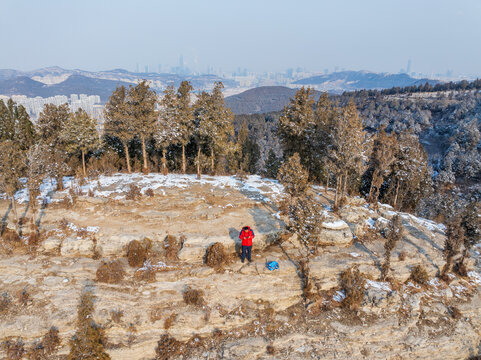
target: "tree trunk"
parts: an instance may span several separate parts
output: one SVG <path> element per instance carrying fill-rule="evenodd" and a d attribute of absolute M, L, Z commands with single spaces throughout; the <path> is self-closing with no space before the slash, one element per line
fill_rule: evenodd
<path fill-rule="evenodd" d="M 339 174 L 336 178 L 336 187 L 334 203 L 334 207 L 337 208 L 338 204 L 338 200 L 339 194 L 338 194 L 340 186 L 339 185 L 340 181 L 340 177 L 342 181 L 342 176 L 339 176 Z"/>
<path fill-rule="evenodd" d="M 330 177 L 330 173 L 328 171 L 327 174 L 327 179 L 326 183 L 325 192 L 327 194 L 329 186 Z"/>
<path fill-rule="evenodd" d="M 374 175 L 371 180 L 370 188 L 368 198 L 367 197 L 368 201 L 369 202 L 373 202 L 372 195 L 373 186 L 374 180 Z"/>
<path fill-rule="evenodd" d="M 182 144 L 182 171 L 184 175 L 186 172 L 186 163 L 185 150 L 185 146 L 186 145 Z"/>
<path fill-rule="evenodd" d="M 168 173 L 166 162 L 166 150 L 164 147 L 162 150 L 162 171 L 163 175 L 167 175 Z"/>
<path fill-rule="evenodd" d="M 201 149 L 199 144 L 198 146 L 197 163 L 197 178 L 200 179 L 201 177 L 200 167 L 200 163 Z"/>
<path fill-rule="evenodd" d="M 11 197 L 11 200 L 12 208 L 14 215 L 15 225 L 17 233 L 19 233 L 19 225 L 17 212 L 16 203 L 14 196 L 13 194 Z"/>
<path fill-rule="evenodd" d="M 346 196 L 347 192 L 346 194 L 346 188 L 348 176 L 347 175 L 347 170 L 344 175 L 344 180 L 343 189 L 342 191 L 343 197 Z"/>
<path fill-rule="evenodd" d="M 83 172 L 84 178 L 86 177 L 86 173 L 85 160 L 85 152 L 86 151 L 82 150 L 82 160 Z"/>
<path fill-rule="evenodd" d="M 396 187 L 395 195 L 394 199 L 393 204 L 394 209 L 397 209 L 397 203 L 398 195 L 400 184 L 400 183 L 398 180 Z"/>
<path fill-rule="evenodd" d="M 211 171 L 212 175 L 215 175 L 215 163 L 214 159 L 215 159 L 214 155 L 214 151 L 212 147 L 211 149 Z"/>
<path fill-rule="evenodd" d="M 149 170 L 148 165 L 146 149 L 145 142 L 145 138 L 143 137 L 141 137 L 142 148 L 143 162 L 143 169 L 142 169 L 144 173 L 148 173 Z"/>
<path fill-rule="evenodd" d="M 130 174 L 131 172 L 130 158 L 128 145 L 126 141 L 124 144 L 124 149 L 126 157 L 126 161 L 128 173 Z"/>
<path fill-rule="evenodd" d="M 64 190 L 63 176 L 61 175 L 57 177 L 57 189 L 60 191 Z"/>

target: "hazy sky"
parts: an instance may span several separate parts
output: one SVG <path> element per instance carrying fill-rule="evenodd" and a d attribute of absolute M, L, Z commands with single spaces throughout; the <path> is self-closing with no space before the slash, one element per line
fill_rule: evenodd
<path fill-rule="evenodd" d="M 396 72 L 407 66 L 408 59 L 412 60 L 411 71 L 426 73 L 445 73 L 450 69 L 456 74 L 481 75 L 481 0 L 305 0 L 171 0 L 167 1 L 119 0 L 0 0 L 0 67 L 28 70 L 55 65 L 70 69 L 101 70 L 120 68 L 134 71 L 138 62 L 143 72 L 145 64 L 152 71 L 157 71 L 159 63 L 165 66 L 177 65 L 181 53 L 187 66 L 194 70 L 205 71 L 208 65 L 227 71 L 243 68 L 253 71 L 282 71 L 288 68 L 302 67 L 312 71 L 319 71 L 339 69 L 368 70 L 379 72 Z"/>

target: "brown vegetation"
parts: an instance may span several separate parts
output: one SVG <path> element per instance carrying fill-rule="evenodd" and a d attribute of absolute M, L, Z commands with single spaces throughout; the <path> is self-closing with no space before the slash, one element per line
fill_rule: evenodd
<path fill-rule="evenodd" d="M 145 195 L 149 197 L 153 197 L 154 195 L 154 191 L 150 188 L 149 188 L 145 191 Z"/>
<path fill-rule="evenodd" d="M 184 291 L 183 296 L 184 302 L 187 304 L 191 305 L 200 306 L 204 305 L 204 298 L 203 300 L 204 293 L 202 290 L 198 289 L 194 289 L 190 287 L 187 287 Z"/>
<path fill-rule="evenodd" d="M 7 340 L 2 343 L 2 348 L 4 349 L 6 356 L 6 360 L 21 360 L 23 357 L 25 353 L 24 342 L 20 339 L 15 340 L 17 341 L 11 340 Z"/>
<path fill-rule="evenodd" d="M 174 357 L 182 354 L 182 343 L 169 335 L 166 334 L 161 336 L 159 341 L 155 350 L 156 352 L 156 360 L 168 360 Z"/>
<path fill-rule="evenodd" d="M 207 265 L 213 268 L 218 268 L 225 264 L 227 260 L 227 258 L 224 246 L 221 243 L 217 242 L 208 247 L 207 252 L 206 250 L 205 261 L 206 265 Z"/>
<path fill-rule="evenodd" d="M 173 313 L 167 317 L 164 322 L 164 329 L 168 330 L 168 329 L 172 327 L 177 317 L 177 314 L 175 313 Z"/>
<path fill-rule="evenodd" d="M 52 354 L 54 354 L 58 349 L 60 345 L 59 331 L 56 327 L 51 327 L 49 331 L 45 334 L 41 342 L 35 344 L 28 352 L 28 358 L 32 360 L 43 360 L 50 359 Z"/>
<path fill-rule="evenodd" d="M 92 293 L 87 291 L 87 292 L 82 293 L 78 309 L 77 330 L 70 342 L 70 352 L 67 358 L 69 360 L 90 359 L 105 360 L 110 359 L 110 356 L 106 353 L 104 348 L 106 341 L 104 331 L 93 319 L 94 303 L 93 304 L 94 298 Z"/>
<path fill-rule="evenodd" d="M 181 243 L 180 242 L 176 237 L 168 234 L 164 240 L 165 257 L 167 261 L 177 261 L 178 259 L 178 253 L 181 247 Z"/>
<path fill-rule="evenodd" d="M 129 200 L 135 200 L 139 199 L 142 195 L 139 187 L 138 186 L 134 184 L 130 184 L 129 188 L 126 194 L 126 199 Z"/>
<path fill-rule="evenodd" d="M 342 306 L 351 310 L 355 310 L 359 309 L 363 299 L 364 295 L 364 288 L 366 281 L 365 275 L 358 270 L 357 267 L 354 266 L 341 273 L 340 281 L 340 285 L 344 292 L 346 297 L 344 299 L 341 304 Z"/>
<path fill-rule="evenodd" d="M 413 281 L 418 284 L 424 285 L 428 283 L 429 279 L 429 276 L 425 268 L 421 265 L 416 265 L 418 266 L 414 266 L 411 270 L 411 274 L 409 279 Z"/>
<path fill-rule="evenodd" d="M 96 277 L 97 281 L 106 283 L 115 284 L 121 282 L 125 275 L 125 272 L 121 263 L 119 260 L 114 260 L 112 261 L 103 261 L 98 268 L 96 273 Z"/>
<path fill-rule="evenodd" d="M 128 264 L 132 267 L 141 267 L 144 263 L 147 258 L 147 252 L 146 248 L 142 245 L 140 241 L 136 240 L 132 240 L 128 245 L 127 252 Z"/>
<path fill-rule="evenodd" d="M 0 315 L 3 315 L 7 313 L 12 303 L 10 295 L 9 296 L 8 292 L 3 292 L 0 299 Z"/>

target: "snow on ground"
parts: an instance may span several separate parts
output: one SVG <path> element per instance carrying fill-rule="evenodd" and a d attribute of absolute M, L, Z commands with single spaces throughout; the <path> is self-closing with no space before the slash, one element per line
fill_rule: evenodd
<path fill-rule="evenodd" d="M 424 227 L 431 231 L 438 231 L 442 233 L 444 233 L 446 229 L 445 225 L 440 223 L 436 223 L 430 220 L 425 219 L 417 217 L 413 215 L 405 213 L 401 213 L 401 217 L 406 220 L 411 220 Z"/>
<path fill-rule="evenodd" d="M 365 288 L 368 289 L 369 287 L 381 290 L 390 292 L 392 290 L 388 282 L 381 282 L 370 280 L 366 280 Z"/>
<path fill-rule="evenodd" d="M 324 222 L 322 223 L 322 227 L 333 230 L 344 229 L 348 227 L 347 223 L 345 221 L 341 220 L 335 220 L 337 221 L 328 222 Z"/>
<path fill-rule="evenodd" d="M 41 202 L 57 202 L 61 200 L 61 194 L 68 196 L 70 188 L 78 191 L 78 193 L 84 195 L 92 194 L 96 197 L 112 197 L 115 199 L 123 199 L 132 184 L 138 186 L 143 194 L 149 189 L 158 190 L 165 195 L 165 189 L 174 188 L 187 188 L 194 185 L 209 185 L 213 187 L 223 188 L 233 188 L 245 193 L 248 197 L 252 197 L 259 201 L 270 202 L 274 200 L 278 200 L 283 192 L 283 187 L 278 181 L 265 178 L 255 175 L 247 176 L 245 180 L 242 180 L 233 176 L 209 176 L 205 175 L 198 179 L 196 175 L 186 174 L 172 174 L 164 175 L 156 173 L 144 175 L 139 173 L 129 174 L 123 174 L 119 173 L 109 176 L 101 175 L 96 179 L 87 181 L 84 185 L 80 185 L 78 180 L 71 177 L 67 177 L 63 178 L 65 190 L 56 192 L 57 196 L 53 199 L 52 196 L 57 187 L 57 183 L 55 179 L 48 179 L 44 180 L 40 187 L 40 193 L 37 198 Z M 15 198 L 18 203 L 23 203 L 28 202 L 29 195 L 28 190 L 25 188 L 15 193 Z M 6 198 L 5 194 L 1 194 L 1 198 Z"/>

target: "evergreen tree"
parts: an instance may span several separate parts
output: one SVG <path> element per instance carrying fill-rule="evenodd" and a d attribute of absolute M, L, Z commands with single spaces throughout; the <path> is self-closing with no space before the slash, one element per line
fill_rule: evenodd
<path fill-rule="evenodd" d="M 336 184 L 335 207 L 338 207 L 339 195 L 340 193 L 341 199 L 346 191 L 348 177 L 357 179 L 362 173 L 367 158 L 368 144 L 366 134 L 363 128 L 363 123 L 357 112 L 354 102 L 350 101 L 348 105 L 340 110 L 334 121 L 330 130 L 329 165 L 336 175 Z"/>
<path fill-rule="evenodd" d="M 281 165 L 281 160 L 280 158 L 276 156 L 275 152 L 271 149 L 270 148 L 267 158 L 265 162 L 265 165 L 264 176 L 269 178 L 276 179 L 277 177 L 278 172 Z"/>
<path fill-rule="evenodd" d="M 386 236 L 386 241 L 384 245 L 385 253 L 385 260 L 381 268 L 381 279 L 386 281 L 390 269 L 390 265 L 391 253 L 394 249 L 397 243 L 403 238 L 404 228 L 402 224 L 402 219 L 400 215 L 395 215 L 390 222 L 388 230 Z"/>
<path fill-rule="evenodd" d="M 85 154 L 90 151 L 96 149 L 100 145 L 98 132 L 96 128 L 96 121 L 92 118 L 83 110 L 80 109 L 76 112 L 70 114 L 70 119 L 65 125 L 60 138 L 65 145 L 67 152 L 72 153 L 76 153 L 80 152 L 82 161 L 83 176 L 86 177 Z"/>
<path fill-rule="evenodd" d="M 387 135 L 383 126 L 377 134 L 374 143 L 369 165 L 369 170 L 371 173 L 371 181 L 368 198 L 368 201 L 377 202 L 381 188 L 385 180 L 390 174 L 392 169 L 391 166 L 395 159 L 397 151 L 397 140 L 395 134 Z"/>
<path fill-rule="evenodd" d="M 461 225 L 461 217 L 456 217 L 448 223 L 447 227 L 445 244 L 444 249 L 444 254 L 446 262 L 439 276 L 445 279 L 447 274 L 451 269 L 454 258 L 459 254 L 460 248 L 463 243 L 464 243 L 465 237 L 464 229 Z"/>
<path fill-rule="evenodd" d="M 180 128 L 181 124 L 179 120 L 179 113 L 178 100 L 173 86 L 169 86 L 164 92 L 164 95 L 160 102 L 159 117 L 154 134 L 154 138 L 156 142 L 162 148 L 162 172 L 165 176 L 168 172 L 166 162 L 166 150 L 169 145 L 178 141 L 181 136 L 181 132 Z"/>
<path fill-rule="evenodd" d="M 18 233 L 18 218 L 16 204 L 14 196 L 16 192 L 20 189 L 22 185 L 19 179 L 25 174 L 25 153 L 15 141 L 9 140 L 5 140 L 0 143 L 0 190 L 6 193 L 10 199 L 15 221 L 15 225 Z"/>
<path fill-rule="evenodd" d="M 177 127 L 179 132 L 178 135 L 177 140 L 180 144 L 182 148 L 182 171 L 185 175 L 186 171 L 186 163 L 185 148 L 189 142 L 193 133 L 194 123 L 194 117 L 193 108 L 191 105 L 191 92 L 193 89 L 192 85 L 187 81 L 183 80 L 180 85 L 177 92 L 177 102 L 178 110 Z"/>
<path fill-rule="evenodd" d="M 239 168 L 243 171 L 253 174 L 257 171 L 256 164 L 260 157 L 260 151 L 259 147 L 257 143 L 249 134 L 249 130 L 246 121 L 242 125 L 237 137 L 237 147 L 239 154 Z"/>
<path fill-rule="evenodd" d="M 29 116 L 25 109 L 22 105 L 18 105 L 10 99 L 9 99 L 6 106 L 2 99 L 0 102 L 0 141 L 7 140 L 11 140 L 15 141 L 22 151 L 26 151 L 35 142 L 36 138 L 35 128 L 31 121 Z"/>
<path fill-rule="evenodd" d="M 149 168 L 148 163 L 148 159 L 146 147 L 146 143 L 151 137 L 155 128 L 155 124 L 157 120 L 157 115 L 155 110 L 155 106 L 157 99 L 155 92 L 151 89 L 145 80 L 134 87 L 130 85 L 127 98 L 127 111 L 134 127 L 135 135 L 139 138 L 142 147 L 143 165 L 143 171 L 148 172 Z"/>
<path fill-rule="evenodd" d="M 312 89 L 303 87 L 296 92 L 295 96 L 291 99 L 289 104 L 284 109 L 279 121 L 278 132 L 284 153 L 287 159 L 295 153 L 300 154 L 301 162 L 309 171 L 312 165 L 311 158 L 312 151 L 311 144 L 312 133 L 315 121 L 314 110 L 314 95 Z"/>
<path fill-rule="evenodd" d="M 131 168 L 129 152 L 129 143 L 135 135 L 135 125 L 127 110 L 127 91 L 124 86 L 120 86 L 113 92 L 105 106 L 104 114 L 106 120 L 104 124 L 104 131 L 106 135 L 113 136 L 119 139 L 124 148 L 128 173 L 131 173 Z"/>
<path fill-rule="evenodd" d="M 67 174 L 68 168 L 66 162 L 67 158 L 67 154 L 65 150 L 65 145 L 61 139 L 61 135 L 65 126 L 69 119 L 70 115 L 70 110 L 67 103 L 58 106 L 51 104 L 46 104 L 37 121 L 37 132 L 39 137 L 39 141 L 43 146 L 36 149 L 43 149 L 47 152 L 44 155 L 44 161 L 48 161 L 50 170 L 52 171 L 51 175 L 57 177 L 58 189 L 63 189 L 63 176 Z"/>

